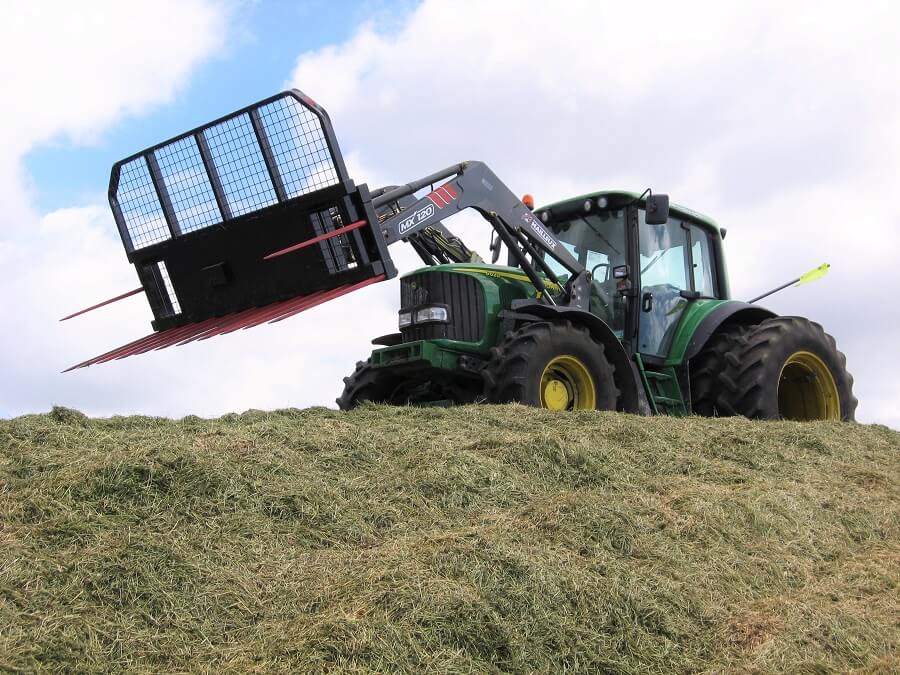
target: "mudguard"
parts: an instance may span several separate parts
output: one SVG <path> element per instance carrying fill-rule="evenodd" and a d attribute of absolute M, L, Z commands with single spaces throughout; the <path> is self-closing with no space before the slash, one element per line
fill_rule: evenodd
<path fill-rule="evenodd" d="M 615 368 L 615 383 L 620 392 L 617 409 L 620 411 L 639 414 L 649 414 L 650 409 L 635 365 L 629 357 L 621 342 L 609 326 L 597 316 L 579 308 L 550 305 L 531 300 L 513 301 L 511 309 L 517 314 L 527 314 L 543 320 L 569 320 L 574 324 L 586 327 L 594 338 L 603 343 L 608 360 Z"/>
<path fill-rule="evenodd" d="M 776 316 L 774 312 L 761 307 L 740 301 L 729 301 L 720 305 L 710 312 L 701 322 L 695 330 L 680 361 L 684 362 L 694 357 L 703 349 L 710 337 L 718 331 L 723 325 L 751 325 Z"/>

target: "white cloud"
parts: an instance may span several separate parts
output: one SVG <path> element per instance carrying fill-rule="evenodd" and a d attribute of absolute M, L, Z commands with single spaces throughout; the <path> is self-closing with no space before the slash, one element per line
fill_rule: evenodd
<path fill-rule="evenodd" d="M 117 2 L 113 0 L 97 0 L 89 3 L 37 2 L 5 5 L 0 30 L 0 81 L 17 105 L 4 109 L 4 124 L 0 129 L 6 150 L 13 141 L 21 154 L 38 143 L 62 134 L 77 141 L 89 140 L 125 114 L 141 112 L 169 101 L 197 64 L 221 45 L 225 27 L 225 12 L 210 3 L 193 0 L 185 2 Z"/>
<path fill-rule="evenodd" d="M 821 320 L 847 353 L 862 402 L 858 417 L 900 426 L 898 377 L 884 365 L 900 361 L 900 321 L 890 299 L 900 282 L 893 260 L 899 249 L 900 207 L 891 201 L 894 176 L 900 174 L 900 91 L 894 86 L 900 58 L 892 32 L 898 13 L 891 3 L 856 5 L 806 3 L 732 6 L 727 3 L 551 3 L 495 0 L 489 3 L 425 2 L 389 32 L 366 24 L 348 41 L 300 56 L 290 81 L 328 108 L 355 180 L 373 185 L 406 181 L 464 159 L 484 159 L 517 192 L 532 192 L 544 202 L 604 187 L 667 191 L 677 201 L 713 215 L 730 230 L 726 243 L 735 295 L 746 298 L 828 259 L 835 269 L 823 282 L 777 295 L 769 306 Z M 54 213 L 40 221 L 44 233 L 70 218 L 71 238 L 59 235 L 59 251 L 43 255 L 28 282 L 48 290 L 60 288 L 40 283 L 41 267 L 72 254 L 72 269 L 56 272 L 54 283 L 78 288 L 78 298 L 58 298 L 58 290 L 17 303 L 25 333 L 5 373 L 24 393 L 1 392 L 0 413 L 39 409 L 58 401 L 96 413 L 140 411 L 168 414 L 214 414 L 248 407 L 329 404 L 341 389 L 340 378 L 369 352 L 368 338 L 395 330 L 397 283 L 381 284 L 273 326 L 59 376 L 48 372 L 139 335 L 149 313 L 139 297 L 59 328 L 50 321 L 70 309 L 135 285 L 103 209 Z M 66 65 L 70 91 L 82 91 L 71 114 L 26 119 L 12 168 L 33 144 L 60 134 L 84 141 L 124 115 L 165 101 L 216 41 L 201 49 L 171 36 L 172 65 L 147 64 L 156 52 L 103 43 L 96 52 L 133 58 L 132 71 L 150 72 L 143 88 L 128 78 L 128 68 L 106 74 L 100 55 Z M 484 254 L 489 233 L 477 218 L 461 216 L 450 225 Z M 399 246 L 392 249 L 402 271 L 415 267 L 415 255 Z M 0 258 L 26 255 L 0 240 Z M 144 28 L 128 38 L 151 40 L 160 32 Z M 33 93 L 32 81 L 18 75 L 14 86 Z M 48 80 L 59 50 L 39 75 Z M 160 72 L 172 75 L 164 83 L 152 80 Z"/>
<path fill-rule="evenodd" d="M 108 127 L 125 116 L 144 113 L 171 100 L 197 65 L 220 48 L 226 34 L 227 12 L 221 7 L 197 0 L 171 2 L 18 3 L 4 5 L 0 13 L 0 88 L 4 96 L 0 141 L 0 262 L 4 274 L 0 278 L 4 329 L 0 338 L 0 415 L 43 409 L 62 399 L 112 411 L 129 398 L 107 386 L 105 399 L 73 380 L 54 375 L 74 354 L 96 348 L 97 340 L 118 339 L 146 324 L 146 310 L 138 311 L 133 302 L 117 315 L 129 324 L 116 323 L 109 314 L 81 331 L 63 331 L 55 320 L 87 299 L 101 298 L 136 285 L 134 274 L 127 265 L 107 206 L 67 209 L 42 216 L 33 209 L 21 161 L 28 151 L 47 141 L 91 142 Z M 109 374 L 108 380 L 119 379 L 121 374 Z"/>
<path fill-rule="evenodd" d="M 3 235 L 6 240 L 20 233 L 30 236 L 30 223 L 35 216 L 28 201 L 28 183 L 19 164 L 24 155 L 38 144 L 59 139 L 87 143 L 124 115 L 142 112 L 170 101 L 194 67 L 222 44 L 226 22 L 226 12 L 200 0 L 120 3 L 113 0 L 99 0 L 88 3 L 55 2 L 5 3 L 0 10 L 0 89 L 3 93 L 3 117 L 0 126 L 0 188 L 4 200 Z"/>

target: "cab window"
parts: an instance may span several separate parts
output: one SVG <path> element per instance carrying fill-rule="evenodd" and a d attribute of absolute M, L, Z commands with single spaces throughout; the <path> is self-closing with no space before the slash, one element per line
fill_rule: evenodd
<path fill-rule="evenodd" d="M 612 209 L 578 216 L 554 223 L 551 227 L 563 245 L 592 276 L 591 295 L 589 309 L 609 325 L 614 332 L 623 333 L 625 318 L 625 300 L 617 289 L 617 282 L 611 271 L 616 267 L 627 263 L 627 251 L 624 209 Z M 553 271 L 562 279 L 568 278 L 568 271 L 550 255 L 546 255 L 545 259 Z"/>
<path fill-rule="evenodd" d="M 690 232 L 692 256 L 694 290 L 704 297 L 717 297 L 715 282 L 715 274 L 712 262 L 712 242 L 710 233 L 704 229 L 695 225 L 690 225 Z"/>
<path fill-rule="evenodd" d="M 564 282 L 569 276 L 569 271 L 551 255 L 545 255 L 544 258 L 553 272 Z M 575 245 L 565 241 L 561 241 L 563 246 L 572 256 L 577 258 L 578 256 Z"/>
<path fill-rule="evenodd" d="M 641 276 L 642 286 L 670 286 L 680 290 L 686 290 L 690 288 L 688 280 L 687 233 L 680 221 L 671 217 L 665 225 L 648 225 L 641 216 L 640 246 Z"/>

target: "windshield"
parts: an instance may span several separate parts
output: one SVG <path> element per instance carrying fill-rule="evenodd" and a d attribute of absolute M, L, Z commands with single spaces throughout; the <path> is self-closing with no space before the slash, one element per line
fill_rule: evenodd
<path fill-rule="evenodd" d="M 590 311 L 600 317 L 615 331 L 624 331 L 625 302 L 617 291 L 612 269 L 626 263 L 625 210 L 619 209 L 580 216 L 550 224 L 551 228 L 567 249 L 591 274 L 593 278 Z M 545 257 L 552 270 L 564 281 L 568 276 L 568 271 L 550 255 Z"/>

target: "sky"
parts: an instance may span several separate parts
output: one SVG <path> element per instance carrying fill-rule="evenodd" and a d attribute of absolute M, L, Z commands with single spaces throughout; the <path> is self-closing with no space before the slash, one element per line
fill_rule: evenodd
<path fill-rule="evenodd" d="M 122 157 L 288 87 L 299 87 L 328 109 L 353 179 L 371 186 L 406 182 L 463 159 L 483 159 L 516 193 L 532 192 L 540 204 L 599 189 L 653 190 L 713 217 L 728 230 L 725 246 L 734 298 L 749 298 L 827 261 L 833 269 L 822 281 L 778 293 L 763 304 L 780 314 L 808 316 L 834 335 L 856 380 L 857 419 L 900 427 L 900 264 L 900 202 L 894 199 L 900 168 L 900 49 L 893 33 L 900 11 L 893 3 L 794 3 L 642 2 L 414 1 L 104 2 L 5 2 L 0 10 L 0 90 L 4 106 L 0 137 L 0 416 L 8 417 L 64 405 L 92 414 L 217 415 L 232 411 L 333 404 L 356 361 L 368 357 L 372 337 L 395 331 L 399 281 L 377 284 L 284 322 L 65 374 L 61 369 L 150 332 L 150 311 L 141 295 L 62 324 L 58 317 L 136 286 L 106 201 L 110 166 Z M 463 214 L 447 224 L 484 255 L 490 230 L 479 218 Z M 401 272 L 416 268 L 416 256 L 398 244 L 391 251 Z"/>

